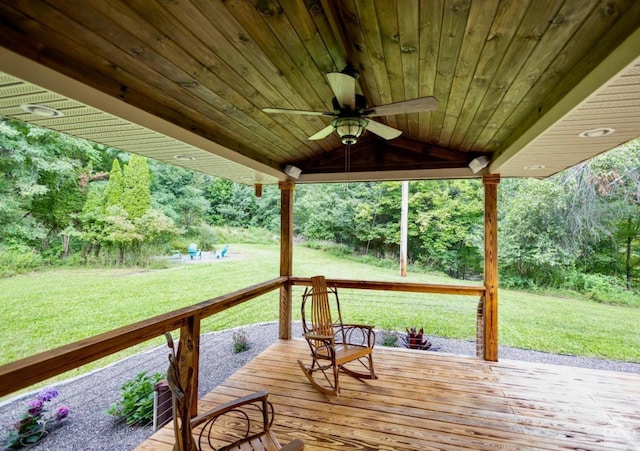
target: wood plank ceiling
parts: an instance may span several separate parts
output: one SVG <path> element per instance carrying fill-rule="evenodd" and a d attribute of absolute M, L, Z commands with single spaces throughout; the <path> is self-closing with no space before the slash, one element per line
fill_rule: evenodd
<path fill-rule="evenodd" d="M 303 169 L 299 182 L 434 178 L 475 176 L 466 165 L 477 156 L 488 155 L 493 161 L 487 170 L 505 176 L 548 176 L 640 135 L 640 2 L 629 0 L 429 0 L 237 0 L 215 1 L 89 0 L 81 3 L 67 0 L 0 0 L 0 113 L 4 117 L 31 122 L 133 152 L 244 183 L 271 183 L 287 178 L 282 169 L 289 163 Z M 401 137 L 387 142 L 368 132 L 347 151 L 334 132 L 324 140 L 311 141 L 307 138 L 329 124 L 329 117 L 264 113 L 262 107 L 332 111 L 332 91 L 324 75 L 343 70 L 349 63 L 359 71 L 357 88 L 372 107 L 432 95 L 440 101 L 436 111 L 375 118 L 402 131 Z M 59 118 L 43 118 L 20 109 L 24 103 L 47 105 L 65 114 Z M 611 135 L 586 139 L 577 134 L 600 126 L 616 130 Z"/>

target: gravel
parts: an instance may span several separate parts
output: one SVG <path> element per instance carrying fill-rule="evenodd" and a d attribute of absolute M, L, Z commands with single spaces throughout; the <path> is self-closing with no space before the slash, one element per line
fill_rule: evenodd
<path fill-rule="evenodd" d="M 55 385 L 61 395 L 49 403 L 51 412 L 61 405 L 67 405 L 72 413 L 51 434 L 29 450 L 58 450 L 62 451 L 83 450 L 127 450 L 135 448 L 153 433 L 152 426 L 130 426 L 112 416 L 105 413 L 109 406 L 119 399 L 119 387 L 142 371 L 165 373 L 169 350 L 165 345 L 150 351 L 128 358 L 99 370 Z M 264 323 L 244 327 L 250 346 L 249 350 L 235 354 L 232 349 L 232 336 L 237 328 L 203 335 L 201 342 L 201 356 L 199 397 L 203 396 L 278 339 L 278 323 Z M 499 353 L 501 358 L 640 374 L 640 364 L 547 353 L 500 346 Z M 25 410 L 27 402 L 36 394 L 31 393 L 0 403 L 0 436 L 2 437 Z M 429 336 L 430 340 L 437 351 L 463 355 L 475 355 L 475 341 L 438 338 Z M 299 323 L 294 323 L 293 334 L 300 337 L 301 332 Z"/>

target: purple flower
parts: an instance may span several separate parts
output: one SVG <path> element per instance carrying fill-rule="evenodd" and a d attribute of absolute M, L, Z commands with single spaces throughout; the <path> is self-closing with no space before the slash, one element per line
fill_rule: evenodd
<path fill-rule="evenodd" d="M 41 391 L 38 396 L 38 399 L 45 402 L 49 401 L 58 396 L 58 394 L 59 394 L 57 390 L 53 388 L 48 388 Z"/>
<path fill-rule="evenodd" d="M 66 406 L 60 406 L 56 411 L 56 418 L 55 416 L 56 421 L 60 421 L 67 417 L 68 416 L 70 411 L 68 407 Z"/>
<path fill-rule="evenodd" d="M 28 414 L 35 416 L 40 414 L 42 410 L 43 405 L 43 401 L 40 399 L 34 399 L 30 401 L 29 400 L 28 407 L 29 405 Z"/>

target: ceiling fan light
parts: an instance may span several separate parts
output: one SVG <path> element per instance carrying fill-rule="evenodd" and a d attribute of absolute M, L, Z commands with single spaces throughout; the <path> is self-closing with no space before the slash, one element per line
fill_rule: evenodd
<path fill-rule="evenodd" d="M 364 119 L 355 117 L 344 117 L 335 119 L 332 123 L 341 140 L 344 145 L 351 145 L 356 143 L 358 139 L 363 133 L 368 121 Z"/>

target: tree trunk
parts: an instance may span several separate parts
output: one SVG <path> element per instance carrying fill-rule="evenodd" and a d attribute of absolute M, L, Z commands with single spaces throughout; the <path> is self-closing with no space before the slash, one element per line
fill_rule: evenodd
<path fill-rule="evenodd" d="M 70 236 L 68 235 L 64 235 L 62 236 L 63 244 L 63 251 L 62 258 L 65 259 L 68 257 L 69 253 L 70 240 Z"/>

